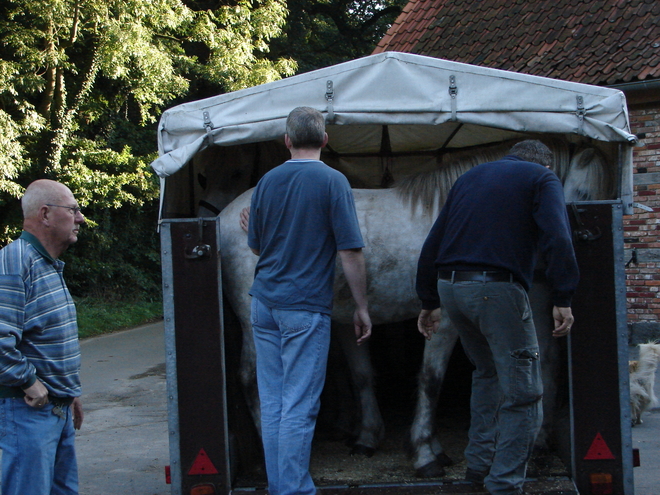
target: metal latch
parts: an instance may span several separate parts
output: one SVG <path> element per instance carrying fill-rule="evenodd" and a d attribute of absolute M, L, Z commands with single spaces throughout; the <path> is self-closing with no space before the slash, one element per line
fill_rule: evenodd
<path fill-rule="evenodd" d="M 204 123 L 204 127 L 207 133 L 210 133 L 213 129 L 213 123 L 210 118 L 210 115 L 208 111 L 204 111 L 203 114 Z"/>
<path fill-rule="evenodd" d="M 191 253 L 185 252 L 185 259 L 198 259 L 203 257 L 209 254 L 210 250 L 210 245 L 206 244 L 203 244 L 203 233 L 204 221 L 200 218 L 198 221 L 198 244 L 192 248 Z"/>
<path fill-rule="evenodd" d="M 584 134 L 584 120 L 586 113 L 584 106 L 584 100 L 582 95 L 576 95 L 576 100 L 577 106 L 576 115 L 578 119 L 578 134 Z"/>
<path fill-rule="evenodd" d="M 334 122 L 334 108 L 333 103 L 334 99 L 334 95 L 333 80 L 327 80 L 326 85 L 326 90 L 325 97 L 328 103 L 328 123 Z"/>
<path fill-rule="evenodd" d="M 647 212 L 654 212 L 654 209 L 646 205 L 640 203 L 634 202 L 632 204 L 633 207 L 641 209 Z"/>
<path fill-rule="evenodd" d="M 581 218 L 580 213 L 584 213 L 586 210 L 581 210 L 574 204 L 572 204 L 572 210 L 578 225 L 578 228 L 573 231 L 574 239 L 575 241 L 586 242 L 591 242 L 598 239 L 603 235 L 600 229 L 597 225 L 594 232 L 590 231 L 584 224 Z"/>
<path fill-rule="evenodd" d="M 449 75 L 449 87 L 448 91 L 451 99 L 451 120 L 456 122 L 457 118 L 457 99 L 458 89 L 456 83 L 456 79 L 455 75 Z"/>

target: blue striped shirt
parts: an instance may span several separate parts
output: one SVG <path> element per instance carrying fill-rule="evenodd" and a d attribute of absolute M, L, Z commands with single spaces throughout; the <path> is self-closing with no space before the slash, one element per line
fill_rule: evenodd
<path fill-rule="evenodd" d="M 21 390 L 30 386 L 38 379 L 43 383 L 53 397 L 70 398 L 80 396 L 81 388 L 79 375 L 80 365 L 80 351 L 75 307 L 63 277 L 64 262 L 51 257 L 36 237 L 24 231 L 20 238 L 0 250 L 0 396 L 15 397 L 23 395 Z"/>

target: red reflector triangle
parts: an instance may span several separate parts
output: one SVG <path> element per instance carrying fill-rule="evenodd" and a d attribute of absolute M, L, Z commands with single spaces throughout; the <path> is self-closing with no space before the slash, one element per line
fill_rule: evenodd
<path fill-rule="evenodd" d="M 207 454 L 204 449 L 200 449 L 200 450 L 191 468 L 188 473 L 190 475 L 203 475 L 218 474 L 217 470 L 209 458 Z"/>
<path fill-rule="evenodd" d="M 584 459 L 587 460 L 616 459 L 615 458 L 599 431 L 595 437 Z"/>

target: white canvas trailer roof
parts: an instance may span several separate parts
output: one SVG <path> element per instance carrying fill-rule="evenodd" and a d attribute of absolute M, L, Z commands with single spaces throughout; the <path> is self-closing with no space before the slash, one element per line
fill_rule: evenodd
<path fill-rule="evenodd" d="M 298 106 L 310 106 L 325 113 L 333 153 L 374 153 L 381 149 L 383 126 L 388 128 L 388 145 L 392 153 L 469 147 L 518 137 L 523 133 L 547 133 L 581 136 L 604 142 L 636 143 L 636 138 L 630 131 L 625 96 L 618 90 L 481 67 L 407 53 L 384 52 L 258 86 L 176 106 L 162 113 L 158 128 L 159 157 L 151 165 L 161 179 L 161 196 L 165 185 L 165 179 L 180 170 L 195 154 L 212 145 L 227 146 L 281 139 L 285 131 L 285 121 L 290 110 Z M 623 183 L 632 188 L 632 151 L 626 145 L 629 165 Z"/>

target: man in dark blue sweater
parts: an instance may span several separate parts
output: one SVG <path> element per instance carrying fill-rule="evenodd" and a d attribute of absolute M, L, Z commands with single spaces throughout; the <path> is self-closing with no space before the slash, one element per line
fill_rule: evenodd
<path fill-rule="evenodd" d="M 473 372 L 469 442 L 465 452 L 468 468 L 465 479 L 484 484 L 491 495 L 521 494 L 528 459 L 542 422 L 542 386 L 537 338 L 527 295 L 539 254 L 545 264 L 547 278 L 552 290 L 554 329 L 553 336 L 560 337 L 568 333 L 573 322 L 570 305 L 579 277 L 561 183 L 549 168 L 552 163 L 552 152 L 538 140 L 526 140 L 515 145 L 504 159 L 476 166 L 460 177 L 453 187 L 441 212 L 424 244 L 418 264 L 417 289 L 423 307 L 418 320 L 418 329 L 429 340 L 437 329 L 440 317 L 440 302 L 457 329 L 465 352 L 477 369 Z"/>

